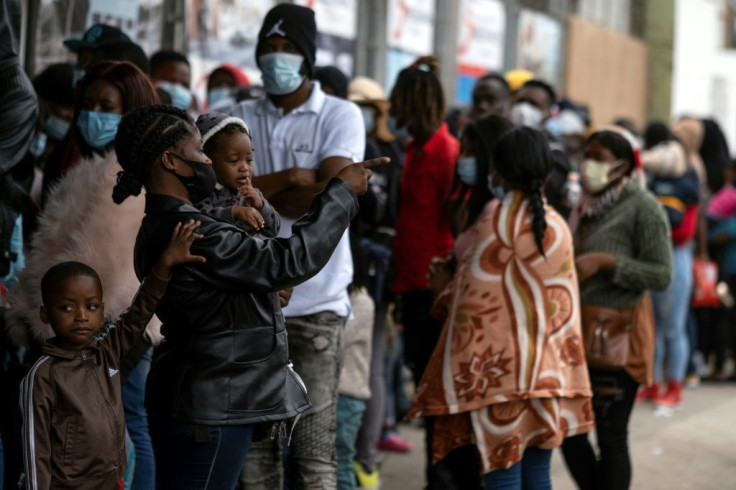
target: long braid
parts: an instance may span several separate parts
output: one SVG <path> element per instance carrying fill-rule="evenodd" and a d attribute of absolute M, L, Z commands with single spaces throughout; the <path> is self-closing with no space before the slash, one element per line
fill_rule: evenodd
<path fill-rule="evenodd" d="M 542 189 L 543 181 L 539 179 L 533 179 L 530 184 L 530 188 L 527 194 L 532 214 L 532 226 L 536 245 L 542 256 L 546 257 L 544 249 L 544 240 L 547 227 L 546 217 L 546 213 L 542 196 Z"/>
<path fill-rule="evenodd" d="M 165 150 L 177 144 L 180 140 L 189 135 L 196 134 L 196 129 L 186 111 L 169 106 L 158 105 L 137 108 L 124 116 L 120 124 L 115 142 L 116 152 L 123 171 L 118 174 L 117 184 L 113 190 L 113 201 L 119 204 L 129 196 L 138 196 L 154 162 Z"/>

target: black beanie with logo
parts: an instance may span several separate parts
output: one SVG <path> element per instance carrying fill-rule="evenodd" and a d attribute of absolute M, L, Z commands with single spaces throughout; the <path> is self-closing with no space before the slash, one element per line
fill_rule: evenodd
<path fill-rule="evenodd" d="M 262 53 L 263 42 L 267 39 L 275 36 L 285 38 L 292 42 L 304 57 L 308 77 L 313 79 L 316 54 L 316 44 L 317 30 L 314 11 L 308 8 L 291 4 L 278 4 L 267 13 L 258 36 L 258 43 L 256 49 L 256 62 L 260 68 L 258 58 Z"/>

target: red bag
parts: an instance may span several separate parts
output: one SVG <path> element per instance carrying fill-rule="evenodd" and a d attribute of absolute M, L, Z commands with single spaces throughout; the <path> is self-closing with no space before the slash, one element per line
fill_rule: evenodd
<path fill-rule="evenodd" d="M 692 308 L 718 307 L 720 303 L 719 297 L 717 293 L 718 275 L 718 267 L 716 263 L 712 261 L 699 259 L 695 258 L 693 262 L 693 268 L 694 280 L 693 289 Z"/>

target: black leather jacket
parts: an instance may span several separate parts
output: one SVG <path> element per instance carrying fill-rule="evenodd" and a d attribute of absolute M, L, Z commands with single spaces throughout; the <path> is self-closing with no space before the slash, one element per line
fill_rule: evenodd
<path fill-rule="evenodd" d="M 203 222 L 198 231 L 205 237 L 192 245 L 192 253 L 206 257 L 207 263 L 180 265 L 174 268 L 168 289 L 156 312 L 163 323 L 162 332 L 166 339 L 157 352 L 147 382 L 146 399 L 149 410 L 190 423 L 210 425 L 244 424 L 290 418 L 309 408 L 305 389 L 300 380 L 288 366 L 287 336 L 277 291 L 300 284 L 313 276 L 325 265 L 358 209 L 357 197 L 343 181 L 334 178 L 315 199 L 309 212 L 294 224 L 292 236 L 288 238 L 262 239 L 250 236 L 233 225 L 204 215 L 193 206 L 171 197 L 151 194 L 146 196 L 146 214 L 139 232 L 135 250 L 136 273 L 142 278 L 150 271 L 168 242 L 176 224 L 191 218 Z"/>

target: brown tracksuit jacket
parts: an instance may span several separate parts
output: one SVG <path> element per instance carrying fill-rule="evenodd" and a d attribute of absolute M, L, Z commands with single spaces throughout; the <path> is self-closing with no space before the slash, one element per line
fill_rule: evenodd
<path fill-rule="evenodd" d="M 25 487 L 31 490 L 44 489 L 117 490 L 126 465 L 124 416 L 121 391 L 120 362 L 125 352 L 140 338 L 165 291 L 168 283 L 151 274 L 141 286 L 130 308 L 114 323 L 104 325 L 83 350 L 68 350 L 60 348 L 54 338 L 43 344 L 43 355 L 35 364 L 22 382 L 20 403 L 23 414 L 23 431 Z"/>

